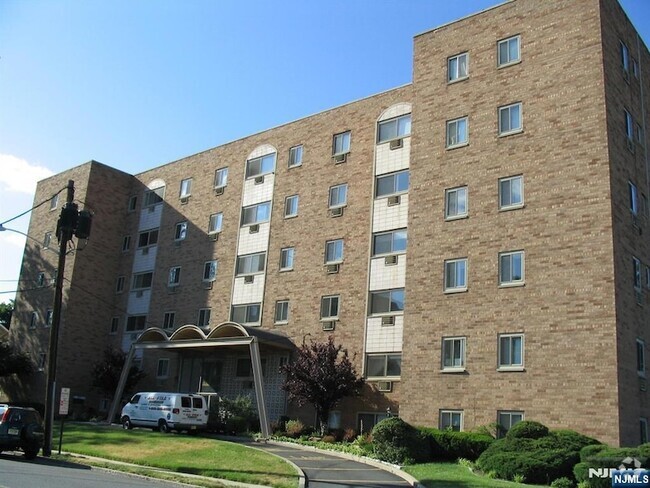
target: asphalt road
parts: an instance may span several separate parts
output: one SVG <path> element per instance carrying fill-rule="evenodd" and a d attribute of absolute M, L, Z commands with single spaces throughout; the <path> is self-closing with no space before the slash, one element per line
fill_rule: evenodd
<path fill-rule="evenodd" d="M 57 461 L 51 459 L 40 457 L 32 461 L 27 461 L 21 453 L 3 452 L 0 456 L 0 488 L 113 488 L 117 486 L 121 488 L 187 488 L 187 485 L 151 480 L 103 470 L 80 465 Z"/>

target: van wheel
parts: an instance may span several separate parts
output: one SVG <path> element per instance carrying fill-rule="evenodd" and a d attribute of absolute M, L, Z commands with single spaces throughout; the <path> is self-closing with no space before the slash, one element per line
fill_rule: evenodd
<path fill-rule="evenodd" d="M 133 429 L 133 426 L 131 422 L 129 417 L 125 416 L 122 420 L 122 425 L 124 430 L 129 430 Z"/>
<path fill-rule="evenodd" d="M 170 431 L 169 427 L 166 421 L 164 420 L 160 420 L 159 423 L 159 431 L 163 433 L 169 433 Z"/>

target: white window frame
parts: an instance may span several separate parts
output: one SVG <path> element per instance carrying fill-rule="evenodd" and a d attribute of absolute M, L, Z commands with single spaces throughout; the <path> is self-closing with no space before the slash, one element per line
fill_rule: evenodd
<path fill-rule="evenodd" d="M 170 362 L 169 358 L 159 358 L 158 361 L 156 371 L 156 379 L 167 379 L 169 376 L 169 370 Z"/>
<path fill-rule="evenodd" d="M 410 185 L 410 173 L 408 169 L 406 170 L 402 170 L 392 173 L 377 176 L 375 180 L 375 199 L 387 198 L 392 196 L 404 194 L 408 192 Z M 379 193 L 380 181 L 385 180 L 389 180 L 392 179 L 392 190 L 387 193 Z M 399 183 L 404 181 L 403 175 L 406 175 L 406 180 L 407 184 L 406 188 L 400 188 Z"/>
<path fill-rule="evenodd" d="M 179 192 L 179 196 L 181 199 L 184 198 L 191 196 L 193 179 L 191 178 L 187 178 L 182 180 L 181 180 Z"/>
<path fill-rule="evenodd" d="M 409 113 L 389 119 L 378 122 L 377 133 L 377 145 L 395 140 L 402 139 L 411 135 L 411 114 Z M 390 127 L 392 134 L 382 138 L 381 132 L 383 127 Z M 394 130 L 391 129 L 394 125 Z"/>
<path fill-rule="evenodd" d="M 202 281 L 205 283 L 208 283 L 216 281 L 216 279 L 218 268 L 218 260 L 209 260 L 204 263 L 203 277 Z"/>
<path fill-rule="evenodd" d="M 344 183 L 330 187 L 329 191 L 328 206 L 330 209 L 343 207 L 347 206 L 347 200 L 348 184 Z M 341 202 L 341 194 L 343 194 L 343 198 Z"/>
<path fill-rule="evenodd" d="M 524 185 L 524 180 L 523 175 L 517 175 L 498 179 L 498 184 L 499 210 L 503 211 L 516 209 L 524 207 L 525 202 Z M 521 201 L 519 202 L 513 202 L 514 198 L 513 199 L 512 182 L 515 181 L 519 181 Z M 510 203 L 503 203 L 504 197 L 507 192 Z M 505 191 L 504 187 L 504 183 L 508 183 L 508 192 Z"/>
<path fill-rule="evenodd" d="M 496 421 L 498 431 L 497 434 L 497 438 L 502 438 L 506 436 L 507 431 L 511 429 L 513 425 L 526 419 L 523 411 L 498 410 L 497 413 L 497 423 Z M 508 427 L 506 428 L 501 421 L 503 416 L 508 416 Z M 513 423 L 513 416 L 517 416 L 521 418 Z"/>
<path fill-rule="evenodd" d="M 634 217 L 638 215 L 638 190 L 636 185 L 630 181 L 628 181 L 629 195 L 629 200 L 630 210 Z"/>
<path fill-rule="evenodd" d="M 143 203 L 143 208 L 151 207 L 159 204 L 164 201 L 165 185 L 157 188 L 145 190 L 144 194 Z"/>
<path fill-rule="evenodd" d="M 447 430 L 451 426 L 449 430 L 458 431 L 463 431 L 464 429 L 464 410 L 455 410 L 441 409 L 439 416 L 439 430 Z M 459 417 L 458 426 L 458 430 L 454 428 L 455 423 L 454 420 L 455 415 Z M 448 420 L 444 418 L 448 415 Z"/>
<path fill-rule="evenodd" d="M 46 353 L 41 352 L 39 355 L 37 366 L 37 370 L 40 371 L 44 371 L 47 363 L 46 359 L 47 357 Z"/>
<path fill-rule="evenodd" d="M 347 131 L 335 134 L 334 134 L 333 138 L 332 155 L 336 156 L 349 153 L 351 145 L 351 131 Z"/>
<path fill-rule="evenodd" d="M 275 302 L 274 319 L 274 324 L 284 324 L 288 323 L 289 311 L 289 300 L 279 300 Z"/>
<path fill-rule="evenodd" d="M 506 333 L 504 334 L 498 334 L 497 341 L 497 371 L 523 371 L 525 367 L 525 333 Z M 515 363 L 512 359 L 514 356 L 513 339 L 517 338 L 519 339 L 520 349 L 520 364 Z M 508 340 L 508 359 L 504 358 L 505 354 L 502 345 L 502 340 Z"/>
<path fill-rule="evenodd" d="M 120 317 L 118 316 L 114 316 L 111 320 L 111 325 L 109 330 L 109 334 L 111 335 L 115 335 L 119 332 L 120 322 Z"/>
<path fill-rule="evenodd" d="M 523 117 L 522 102 L 516 102 L 498 108 L 498 135 L 502 137 L 518 133 L 523 132 Z M 517 110 L 518 126 L 513 127 L 512 113 L 515 108 Z M 503 116 L 504 112 L 507 112 L 508 125 L 505 129 L 503 122 Z"/>
<path fill-rule="evenodd" d="M 37 286 L 40 287 L 44 287 L 45 285 L 45 273 L 43 272 L 39 272 L 37 276 Z"/>
<path fill-rule="evenodd" d="M 266 252 L 259 252 L 236 256 L 236 268 L 235 272 L 237 277 L 255 275 L 264 273 L 266 268 Z M 252 268 L 255 261 L 258 264 L 257 269 Z"/>
<path fill-rule="evenodd" d="M 186 221 L 183 221 L 176 223 L 175 227 L 174 240 L 177 242 L 183 241 L 187 238 L 188 226 L 188 222 Z"/>
<path fill-rule="evenodd" d="M 401 372 L 402 352 L 396 352 L 392 353 L 388 352 L 386 353 L 370 353 L 366 354 L 364 366 L 365 366 L 365 372 L 366 378 L 371 379 L 389 379 L 389 380 L 401 378 Z M 383 358 L 383 375 L 369 375 L 369 369 L 370 369 L 368 365 L 370 358 Z M 388 365 L 389 361 L 389 357 L 395 358 L 399 356 L 399 367 L 400 371 L 398 375 L 390 374 L 389 376 Z"/>
<path fill-rule="evenodd" d="M 32 329 L 36 328 L 39 320 L 38 314 L 36 311 L 32 311 L 34 312 L 31 312 L 30 320 L 30 324 L 29 328 Z"/>
<path fill-rule="evenodd" d="M 446 148 L 451 149 L 465 146 L 469 144 L 469 125 L 468 116 L 453 119 L 446 121 Z M 464 132 L 459 129 L 459 125 L 461 122 L 464 127 Z"/>
<path fill-rule="evenodd" d="M 634 141 L 634 131 L 635 133 L 634 119 L 630 112 L 626 109 L 624 109 L 625 125 L 625 134 L 628 141 Z"/>
<path fill-rule="evenodd" d="M 641 261 L 637 258 L 633 256 L 632 258 L 633 264 L 633 283 L 635 291 L 639 291 L 642 289 L 641 268 Z"/>
<path fill-rule="evenodd" d="M 145 330 L 147 325 L 147 315 L 141 314 L 135 314 L 127 316 L 125 327 L 125 332 L 132 333 Z M 132 326 L 128 323 L 132 321 Z"/>
<path fill-rule="evenodd" d="M 48 249 L 51 243 L 52 232 L 49 232 L 49 231 L 45 233 L 43 241 L 43 249 Z"/>
<path fill-rule="evenodd" d="M 181 266 L 172 266 L 169 270 L 168 277 L 168 281 L 167 283 L 168 287 L 175 287 L 180 285 L 181 271 Z"/>
<path fill-rule="evenodd" d="M 468 186 L 462 186 L 460 187 L 451 188 L 445 190 L 445 220 L 455 220 L 465 218 L 468 216 Z M 464 211 L 458 211 L 459 206 L 458 204 L 460 195 L 463 195 L 464 205 Z M 451 202 L 455 196 L 455 204 L 456 212 L 451 214 L 450 208 L 452 207 Z"/>
<path fill-rule="evenodd" d="M 44 323 L 45 328 L 46 327 L 50 327 L 52 326 L 53 316 L 53 309 L 49 308 L 46 311 Z"/>
<path fill-rule="evenodd" d="M 216 212 L 218 213 L 211 214 L 209 218 L 208 229 L 208 234 L 211 235 L 217 234 L 222 231 L 223 221 L 223 212 Z"/>
<path fill-rule="evenodd" d="M 227 186 L 228 174 L 228 167 L 223 167 L 216 170 L 215 169 L 214 188 L 224 188 Z"/>
<path fill-rule="evenodd" d="M 618 42 L 620 43 L 621 63 L 622 68 L 624 72 L 629 73 L 630 69 L 630 58 L 629 49 L 627 45 L 621 40 Z"/>
<path fill-rule="evenodd" d="M 455 259 L 445 260 L 444 265 L 444 289 L 445 293 L 454 293 L 467 291 L 468 287 L 468 258 L 457 258 Z M 457 267 L 460 262 L 464 265 L 463 284 L 458 284 L 458 271 Z M 454 283 L 449 283 L 448 276 L 449 275 L 448 270 L 449 267 L 453 267 Z"/>
<path fill-rule="evenodd" d="M 326 241 L 325 252 L 325 264 L 335 264 L 342 263 L 344 259 L 344 239 L 335 239 Z M 331 257 L 330 255 L 330 249 L 334 250 Z M 340 253 L 338 252 L 340 247 Z M 332 257 L 332 259 L 329 258 Z"/>
<path fill-rule="evenodd" d="M 378 290 L 370 292 L 369 303 L 369 316 L 388 316 L 401 315 L 404 313 L 405 299 L 405 288 L 394 288 L 392 289 Z M 381 295 L 388 295 L 388 310 L 373 311 L 376 297 Z M 393 295 L 401 294 L 402 308 L 393 308 Z"/>
<path fill-rule="evenodd" d="M 124 237 L 123 235 L 122 248 L 122 252 L 127 252 L 130 250 L 131 240 L 131 236 L 129 235 L 125 235 Z"/>
<path fill-rule="evenodd" d="M 159 238 L 159 228 L 154 228 L 139 232 L 138 236 L 138 240 L 137 247 L 139 249 L 148 248 L 157 245 Z M 142 238 L 146 235 L 146 241 L 143 245 Z"/>
<path fill-rule="evenodd" d="M 140 291 L 144 290 L 151 289 L 153 284 L 153 272 L 151 271 L 146 272 L 134 273 L 132 276 L 131 287 L 131 291 Z M 147 281 L 147 276 L 148 278 L 148 286 L 144 285 Z"/>
<path fill-rule="evenodd" d="M 289 271 L 294 269 L 295 247 L 286 247 L 281 249 L 280 262 L 280 271 Z M 283 266 L 284 263 L 287 266 Z M 287 259 L 284 257 L 287 256 Z"/>
<path fill-rule="evenodd" d="M 137 195 L 133 195 L 129 197 L 129 199 L 127 209 L 129 213 L 135 212 L 137 208 Z"/>
<path fill-rule="evenodd" d="M 53 196 L 50 200 L 50 208 L 49 206 L 50 211 L 52 211 L 56 209 L 58 204 L 58 199 L 59 195 L 57 192 L 57 194 Z"/>
<path fill-rule="evenodd" d="M 645 346 L 645 341 L 637 337 L 636 342 L 636 364 L 637 364 L 636 368 L 638 376 L 645 378 L 646 376 Z"/>
<path fill-rule="evenodd" d="M 271 204 L 270 200 L 265 202 L 260 202 L 260 203 L 244 207 L 243 206 L 241 217 L 241 227 L 245 227 L 253 225 L 257 225 L 269 221 L 270 217 L 271 209 Z M 259 214 L 260 208 L 265 208 L 263 207 L 267 208 L 267 216 L 263 219 Z M 251 212 L 251 215 L 254 210 L 254 220 L 247 222 L 246 219 L 247 212 Z"/>
<path fill-rule="evenodd" d="M 340 295 L 327 295 L 321 297 L 320 316 L 321 321 L 337 320 L 339 318 L 340 310 Z M 336 304 L 336 315 L 331 315 L 333 307 L 332 305 L 335 300 Z M 328 303 L 327 308 L 326 306 L 328 315 L 324 315 L 325 304 Z"/>
<path fill-rule="evenodd" d="M 372 257 L 383 256 L 387 256 L 395 254 L 401 254 L 405 253 L 408 245 L 408 233 L 406 228 L 402 228 L 384 232 L 380 232 L 373 234 L 372 247 Z M 377 238 L 382 236 L 386 236 L 390 234 L 391 241 L 390 250 L 386 252 L 377 253 Z M 403 233 L 405 237 L 404 241 L 405 243 L 404 249 L 395 249 L 395 243 L 400 241 L 395 239 L 396 233 Z"/>
<path fill-rule="evenodd" d="M 236 309 L 244 308 L 245 321 L 241 322 L 241 324 L 248 325 L 260 325 L 262 318 L 262 308 L 261 303 L 257 302 L 255 303 L 241 304 L 233 305 L 231 308 L 231 320 L 234 321 L 234 314 Z M 254 307 L 258 307 L 258 321 L 249 321 L 250 317 L 248 312 Z"/>
<path fill-rule="evenodd" d="M 210 326 L 211 318 L 211 308 L 201 308 L 198 310 L 197 321 L 197 326 L 201 328 L 206 328 Z"/>
<path fill-rule="evenodd" d="M 169 330 L 174 328 L 175 324 L 175 316 L 176 312 L 174 311 L 166 311 L 163 316 L 163 320 L 162 329 L 165 330 Z"/>
<path fill-rule="evenodd" d="M 449 57 L 447 61 L 447 83 L 453 83 L 467 79 L 469 76 L 469 56 L 468 52 L 465 52 Z M 461 62 L 462 58 L 464 58 L 464 63 L 465 71 L 463 74 L 460 66 L 464 66 Z M 451 65 L 455 62 L 455 66 Z"/>
<path fill-rule="evenodd" d="M 522 250 L 516 250 L 499 253 L 499 287 L 506 287 L 523 286 L 525 283 L 525 252 Z M 521 270 L 521 275 L 519 279 L 515 279 L 513 276 L 513 256 L 520 256 Z M 509 260 L 510 274 L 510 278 L 506 277 L 503 268 L 504 260 Z"/>
<path fill-rule="evenodd" d="M 497 42 L 497 67 L 501 68 L 502 67 L 510 66 L 521 62 L 521 35 L 516 35 L 501 40 Z M 517 42 L 516 57 L 511 57 L 510 46 L 512 42 Z M 501 46 L 507 43 L 507 55 L 506 59 L 502 59 L 501 52 Z"/>
<path fill-rule="evenodd" d="M 284 218 L 286 219 L 290 218 L 294 218 L 298 216 L 299 199 L 299 195 L 295 194 L 297 195 L 292 195 L 285 197 L 284 214 Z"/>
<path fill-rule="evenodd" d="M 272 174 L 275 170 L 276 158 L 276 153 L 271 153 L 265 155 L 247 160 L 246 167 L 246 179 L 250 179 L 254 178 L 268 174 Z M 271 167 L 268 166 L 269 159 L 272 159 Z M 259 168 L 255 168 L 253 167 L 259 163 Z M 267 166 L 265 169 L 265 164 Z"/>
<path fill-rule="evenodd" d="M 288 168 L 293 168 L 297 167 L 302 166 L 303 158 L 303 145 L 297 145 L 290 148 L 289 151 Z"/>
<path fill-rule="evenodd" d="M 124 276 L 118 276 L 116 280 L 115 289 L 115 294 L 119 294 L 124 292 L 125 282 L 126 277 Z"/>
<path fill-rule="evenodd" d="M 466 369 L 466 337 L 462 336 L 458 336 L 454 337 L 445 337 L 442 339 L 441 360 L 441 370 L 444 372 L 464 372 Z M 449 345 L 452 353 L 451 359 L 451 363 L 446 364 L 447 357 L 446 353 Z M 457 344 L 460 355 L 460 364 L 456 364 L 456 357 L 455 353 Z"/>

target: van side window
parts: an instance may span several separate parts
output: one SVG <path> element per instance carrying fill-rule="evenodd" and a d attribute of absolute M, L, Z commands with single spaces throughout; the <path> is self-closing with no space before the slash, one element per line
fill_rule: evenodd
<path fill-rule="evenodd" d="M 184 408 L 191 408 L 192 405 L 190 397 L 183 397 L 185 396 L 181 397 L 181 406 Z"/>
<path fill-rule="evenodd" d="M 139 394 L 135 394 L 130 401 L 131 404 L 135 404 L 139 403 L 140 397 L 140 395 Z"/>
<path fill-rule="evenodd" d="M 203 405 L 202 398 L 193 398 L 193 408 L 197 408 L 202 409 L 203 407 Z"/>

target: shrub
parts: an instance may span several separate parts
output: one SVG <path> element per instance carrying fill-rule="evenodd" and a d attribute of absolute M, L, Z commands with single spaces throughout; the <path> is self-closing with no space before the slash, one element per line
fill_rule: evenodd
<path fill-rule="evenodd" d="M 305 430 L 305 425 L 299 420 L 290 420 L 286 422 L 286 432 L 289 437 L 297 438 L 304 434 Z"/>
<path fill-rule="evenodd" d="M 225 424 L 225 430 L 229 433 L 233 433 L 237 434 L 247 432 L 259 430 L 259 419 L 252 400 L 249 396 L 238 396 L 234 399 L 226 398 L 222 398 L 218 405 L 218 416 L 223 424 Z"/>
<path fill-rule="evenodd" d="M 390 417 L 381 421 L 374 427 L 372 432 L 373 440 L 373 449 L 378 458 L 384 461 L 397 464 L 409 464 L 415 462 L 423 462 L 428 460 L 430 454 L 428 442 L 420 432 L 414 427 L 397 417 Z"/>
<path fill-rule="evenodd" d="M 469 432 L 459 432 L 447 430 L 441 430 L 430 428 L 419 428 L 423 435 L 428 439 L 432 457 L 434 461 L 443 460 L 455 460 L 459 458 L 465 458 L 471 460 L 475 460 L 494 442 L 494 438 L 486 434 Z"/>
<path fill-rule="evenodd" d="M 336 440 L 335 436 L 331 435 L 326 435 L 322 437 L 321 442 L 328 443 L 335 443 L 336 441 Z"/>
<path fill-rule="evenodd" d="M 604 444 L 593 444 L 595 445 L 590 445 L 583 447 L 580 451 L 580 459 L 582 462 L 587 461 L 593 457 L 598 455 L 602 451 L 609 448 Z"/>
<path fill-rule="evenodd" d="M 643 445 L 638 448 L 615 448 L 603 446 L 599 449 L 593 446 L 588 446 L 582 449 L 580 453 L 581 462 L 575 465 L 573 472 L 576 479 L 580 482 L 588 482 L 589 486 L 593 488 L 605 488 L 611 486 L 611 481 L 609 477 L 605 478 L 589 477 L 588 473 L 590 468 L 596 469 L 603 468 L 605 469 L 616 468 L 621 464 L 623 459 L 629 457 L 638 459 L 645 466 L 647 462 L 647 457 L 642 454 L 649 451 L 647 445 Z"/>
<path fill-rule="evenodd" d="M 586 446 L 598 446 L 602 445 L 595 439 L 570 430 L 556 430 L 551 432 L 550 432 L 548 436 L 539 439 L 538 443 L 539 447 L 546 447 L 554 449 L 568 449 L 579 452 Z"/>
<path fill-rule="evenodd" d="M 519 483 L 521 484 L 525 482 L 525 476 L 520 474 L 516 474 L 518 475 L 513 476 L 513 480 L 515 483 Z"/>
<path fill-rule="evenodd" d="M 344 431 L 342 439 L 344 442 L 353 442 L 357 437 L 356 429 L 348 428 L 344 430 Z"/>
<path fill-rule="evenodd" d="M 554 480 L 551 484 L 551 488 L 574 488 L 574 482 L 570 479 L 566 477 L 562 477 Z"/>
<path fill-rule="evenodd" d="M 522 421 L 517 423 L 509 429 L 506 435 L 506 438 L 511 439 L 517 438 L 538 439 L 547 436 L 549 433 L 549 429 L 541 423 L 533 421 Z"/>

